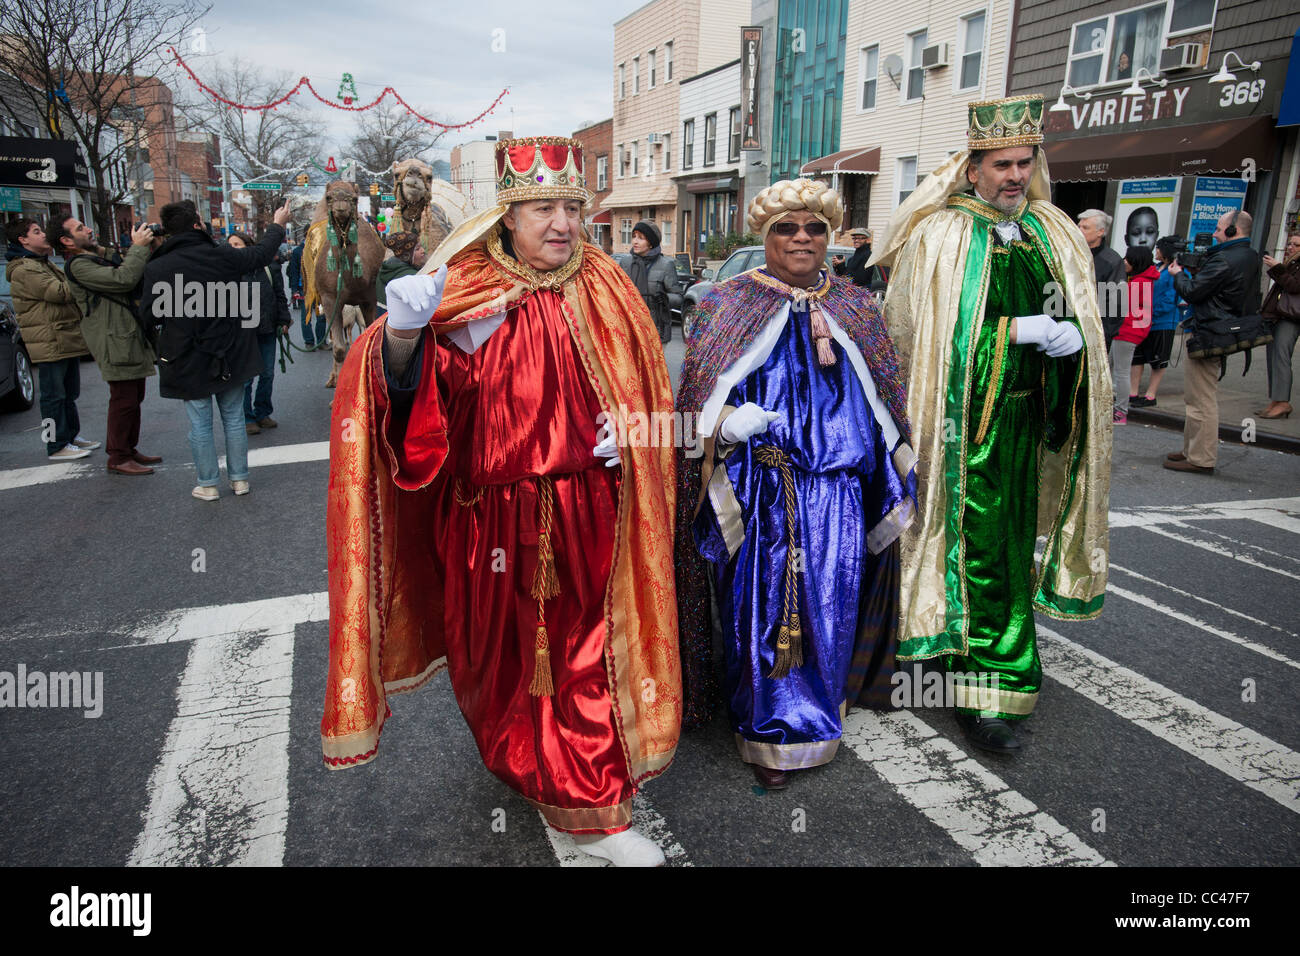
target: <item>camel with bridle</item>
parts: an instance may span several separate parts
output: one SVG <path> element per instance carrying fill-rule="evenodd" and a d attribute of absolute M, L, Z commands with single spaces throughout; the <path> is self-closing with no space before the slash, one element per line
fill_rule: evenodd
<path fill-rule="evenodd" d="M 304 243 L 302 270 L 305 288 L 305 308 L 307 316 L 323 313 L 329 317 L 329 336 L 334 362 L 326 387 L 334 388 L 356 326 L 366 327 L 376 319 L 376 278 L 386 252 L 376 230 L 357 213 L 358 192 L 354 184 L 339 180 L 329 184 Z"/>

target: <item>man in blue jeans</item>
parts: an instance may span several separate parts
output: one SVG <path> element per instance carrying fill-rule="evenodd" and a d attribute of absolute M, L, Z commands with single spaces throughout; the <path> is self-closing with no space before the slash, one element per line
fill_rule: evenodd
<path fill-rule="evenodd" d="M 257 285 L 259 299 L 257 341 L 263 367 L 256 377 L 256 387 L 251 379 L 244 386 L 243 411 L 247 435 L 259 434 L 263 429 L 275 428 L 279 424 L 270 416 L 273 410 L 272 393 L 279 331 L 288 329 L 292 322 L 279 268 L 282 260 L 278 254 L 270 266 L 265 266 L 246 275 L 244 280 Z M 244 249 L 254 246 L 250 236 L 236 231 L 229 238 L 230 247 Z"/>

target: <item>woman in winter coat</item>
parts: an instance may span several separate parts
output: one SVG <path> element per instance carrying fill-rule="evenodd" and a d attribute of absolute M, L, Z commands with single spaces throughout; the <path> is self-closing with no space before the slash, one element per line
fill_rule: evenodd
<path fill-rule="evenodd" d="M 660 335 L 662 344 L 670 341 L 672 329 L 668 296 L 678 292 L 677 274 L 674 263 L 663 255 L 660 247 L 661 237 L 657 228 L 651 222 L 641 221 L 633 228 L 632 257 L 623 267 L 644 299 Z"/>
<path fill-rule="evenodd" d="M 1290 401 L 1292 378 L 1292 357 L 1300 328 L 1300 316 L 1293 308 L 1287 309 L 1293 303 L 1300 303 L 1300 233 L 1293 233 L 1288 236 L 1283 260 L 1279 261 L 1270 255 L 1264 255 L 1262 259 L 1273 282 L 1260 312 L 1271 325 L 1273 340 L 1267 347 L 1269 398 L 1270 404 L 1258 414 L 1262 418 L 1273 419 L 1289 417 L 1293 409 Z"/>
<path fill-rule="evenodd" d="M 1128 275 L 1126 312 L 1123 321 L 1112 342 L 1112 369 L 1115 391 L 1113 420 L 1115 424 L 1127 424 L 1131 368 L 1136 347 L 1149 335 L 1152 323 L 1154 292 L 1154 284 L 1160 273 L 1154 262 L 1151 248 L 1146 246 L 1129 246 L 1123 261 Z"/>

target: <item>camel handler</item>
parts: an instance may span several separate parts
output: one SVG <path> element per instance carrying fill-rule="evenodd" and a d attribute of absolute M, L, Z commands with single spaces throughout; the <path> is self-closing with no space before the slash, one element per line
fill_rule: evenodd
<path fill-rule="evenodd" d="M 622 865 L 657 865 L 665 859 L 657 845 L 631 830 L 632 797 L 641 783 L 668 768 L 680 733 L 681 689 L 672 549 L 675 477 L 673 440 L 600 426 L 614 416 L 670 415 L 673 401 L 662 348 L 642 299 L 616 264 L 582 241 L 584 186 L 582 144 L 568 138 L 534 137 L 496 143 L 497 206 L 465 222 L 443 242 L 420 275 L 395 279 L 387 288 L 389 312 L 358 338 L 344 365 L 334 403 L 327 523 L 330 595 L 330 661 L 321 733 L 325 762 L 335 769 L 372 760 L 388 709 L 385 695 L 417 688 L 443 667 L 488 769 L 539 809 L 551 828 L 570 833 L 585 852 Z"/>

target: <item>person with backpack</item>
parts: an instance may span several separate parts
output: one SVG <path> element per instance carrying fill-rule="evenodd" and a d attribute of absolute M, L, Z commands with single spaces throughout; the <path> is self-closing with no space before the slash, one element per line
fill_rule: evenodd
<path fill-rule="evenodd" d="M 155 353 L 146 330 L 135 313 L 138 290 L 154 239 L 154 232 L 143 223 L 131 232 L 131 246 L 119 266 L 106 256 L 111 251 L 96 245 L 91 228 L 71 215 L 56 221 L 48 234 L 51 246 L 65 258 L 64 274 L 69 281 L 82 316 L 81 331 L 109 389 L 106 435 L 109 473 L 131 476 L 154 474 L 153 464 L 161 463 L 162 457 L 144 454 L 137 449 L 147 377 L 155 374 Z"/>
<path fill-rule="evenodd" d="M 245 383 L 244 396 L 245 429 L 248 435 L 259 434 L 262 430 L 278 427 L 278 422 L 271 417 L 277 343 L 279 330 L 287 330 L 293 324 L 283 286 L 283 277 L 278 267 L 280 260 L 278 256 L 271 266 L 264 266 L 247 274 L 243 280 L 257 284 L 260 302 L 257 341 L 263 364 L 255 386 L 252 379 Z M 234 249 L 245 249 L 254 247 L 254 241 L 245 233 L 233 232 L 227 241 Z"/>

